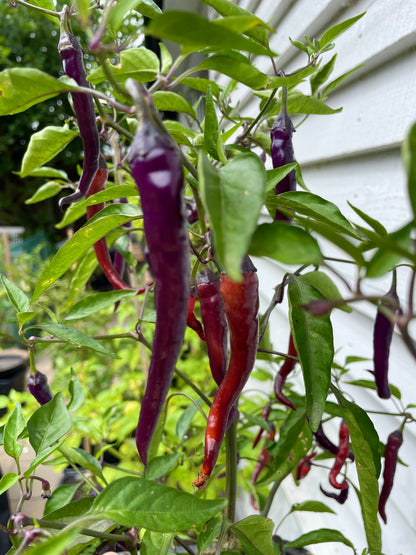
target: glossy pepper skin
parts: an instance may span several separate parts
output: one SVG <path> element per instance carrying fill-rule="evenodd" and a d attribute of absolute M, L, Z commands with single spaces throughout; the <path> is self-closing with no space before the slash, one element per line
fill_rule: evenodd
<path fill-rule="evenodd" d="M 284 87 L 282 95 L 282 107 L 272 126 L 270 135 L 271 137 L 271 155 L 273 168 L 278 168 L 295 161 L 292 140 L 292 136 L 294 131 L 294 127 L 287 111 L 287 92 Z M 276 185 L 275 190 L 276 195 L 296 190 L 296 172 L 293 170 Z M 276 210 L 274 221 L 290 221 L 289 217 L 278 210 Z"/>
<path fill-rule="evenodd" d="M 398 452 L 403 442 L 403 436 L 401 430 L 397 430 L 389 434 L 384 453 L 385 462 L 383 474 L 383 483 L 379 498 L 378 509 L 379 513 L 385 524 L 387 524 L 387 519 L 385 509 L 386 503 L 392 490 L 394 478 L 396 470 L 398 458 Z"/>
<path fill-rule="evenodd" d="M 261 473 L 266 466 L 271 462 L 273 458 L 266 446 L 267 441 L 274 440 L 275 434 L 275 430 L 274 426 L 270 423 L 270 428 L 265 437 L 265 443 L 258 460 L 256 465 L 253 471 L 250 482 L 254 485 L 257 481 Z M 253 494 L 250 494 L 250 502 L 252 506 L 255 510 L 260 510 L 254 498 Z"/>
<path fill-rule="evenodd" d="M 323 429 L 322 422 L 318 425 L 318 429 L 314 432 L 314 436 L 318 444 L 324 449 L 334 455 L 337 455 L 338 448 L 326 435 Z M 355 459 L 354 454 L 350 450 L 347 456 L 352 462 Z"/>
<path fill-rule="evenodd" d="M 226 373 L 228 358 L 227 340 L 228 338 L 228 326 L 224 304 L 220 291 L 221 282 L 220 277 L 209 269 L 200 273 L 197 280 L 197 286 L 199 299 L 200 303 L 201 317 L 205 332 L 209 362 L 212 376 L 219 387 Z"/>
<path fill-rule="evenodd" d="M 295 405 L 284 395 L 282 391 L 286 380 L 288 375 L 293 369 L 296 364 L 296 359 L 287 357 L 279 370 L 276 375 L 274 381 L 274 390 L 276 398 L 283 404 L 287 406 L 293 410 L 297 410 L 296 409 Z M 290 334 L 289 345 L 288 350 L 288 354 L 293 357 L 297 357 L 297 352 L 293 340 L 292 334 Z"/>
<path fill-rule="evenodd" d="M 139 108 L 139 123 L 128 154 L 128 163 L 139 191 L 143 216 L 143 223 L 148 249 L 149 262 L 154 276 L 155 289 L 156 323 L 148 378 L 136 432 L 136 443 L 142 462 L 147 466 L 149 446 L 171 382 L 172 377 L 182 345 L 186 327 L 190 289 L 190 269 L 189 242 L 185 216 L 183 193 L 184 181 L 181 158 L 175 143 L 159 119 L 152 103 L 152 97 L 129 79 L 126 84 L 133 93 Z"/>
<path fill-rule="evenodd" d="M 392 287 L 385 297 L 381 300 L 378 308 L 374 326 L 373 336 L 374 362 L 374 375 L 378 396 L 383 399 L 388 399 L 391 395 L 388 379 L 389 356 L 394 328 L 394 324 L 382 310 L 392 310 L 392 306 L 399 307 L 399 301 L 396 290 L 396 284 L 394 278 Z"/>
<path fill-rule="evenodd" d="M 187 326 L 194 330 L 203 342 L 206 340 L 203 326 L 194 313 L 194 309 L 196 301 L 197 295 L 197 291 L 195 286 L 191 286 L 189 300 L 187 318 Z"/>
<path fill-rule="evenodd" d="M 341 483 L 337 482 L 336 478 L 339 474 L 347 458 L 349 450 L 349 432 L 348 427 L 344 419 L 341 423 L 339 433 L 339 444 L 337 452 L 335 461 L 329 475 L 329 482 L 335 489 L 342 490 L 348 488 L 348 483 L 345 481 Z"/>
<path fill-rule="evenodd" d="M 47 377 L 45 374 L 39 371 L 29 373 L 27 381 L 27 386 L 30 392 L 41 405 L 45 404 L 52 400 L 53 396 L 49 387 Z"/>
<path fill-rule="evenodd" d="M 316 456 L 316 452 L 313 453 L 309 455 L 307 455 L 300 460 L 297 466 L 296 475 L 296 480 L 299 481 L 304 478 L 309 474 L 310 469 L 312 465 L 311 460 Z"/>
<path fill-rule="evenodd" d="M 76 191 L 60 200 L 58 205 L 61 209 L 65 206 L 77 201 L 85 196 L 91 184 L 98 169 L 100 152 L 99 137 L 96 121 L 93 98 L 90 94 L 73 92 L 71 94 L 75 113 L 83 145 L 84 155 L 84 160 L 82 172 Z M 71 78 L 80 86 L 90 88 L 83 61 L 83 52 L 79 42 L 70 30 L 66 6 L 61 16 L 60 37 L 58 50 L 63 63 L 63 68 L 66 75 Z"/>
<path fill-rule="evenodd" d="M 250 259 L 246 257 L 243 262 L 242 269 L 243 279 L 241 283 L 233 281 L 226 275 L 222 273 L 220 290 L 223 299 L 230 332 L 230 358 L 226 374 L 219 387 L 210 409 L 205 436 L 205 446 L 204 459 L 201 471 L 193 484 L 198 488 L 204 488 L 215 466 L 227 426 L 230 412 L 235 404 L 247 381 L 254 366 L 256 358 L 258 339 L 258 310 L 259 304 L 258 281 L 256 270 Z"/>
<path fill-rule="evenodd" d="M 340 504 L 344 504 L 348 497 L 349 488 L 348 487 L 342 490 L 338 493 L 330 492 L 326 490 L 320 485 L 320 489 L 323 494 L 327 497 L 331 498 L 335 500 Z"/>
<path fill-rule="evenodd" d="M 263 420 L 267 422 L 271 411 L 271 403 L 267 403 L 263 409 L 261 417 Z M 263 434 L 263 428 L 261 427 L 253 443 L 253 448 L 255 448 L 258 444 Z"/>

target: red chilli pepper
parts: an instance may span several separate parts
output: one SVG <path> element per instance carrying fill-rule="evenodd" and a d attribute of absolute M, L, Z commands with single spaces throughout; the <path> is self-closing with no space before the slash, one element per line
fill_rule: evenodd
<path fill-rule="evenodd" d="M 335 461 L 329 475 L 329 482 L 335 489 L 342 490 L 348 488 L 348 483 L 345 481 L 340 484 L 336 479 L 340 472 L 347 458 L 349 451 L 349 431 L 346 422 L 343 420 L 341 423 L 339 433 L 339 444 Z"/>
<path fill-rule="evenodd" d="M 313 454 L 307 455 L 300 460 L 297 466 L 296 476 L 296 480 L 299 481 L 304 478 L 306 477 L 309 472 L 312 465 L 311 460 L 315 457 L 317 453 L 315 451 Z"/>
<path fill-rule="evenodd" d="M 296 409 L 295 405 L 284 395 L 282 391 L 286 380 L 288 375 L 293 369 L 297 361 L 293 358 L 287 357 L 283 364 L 277 373 L 274 380 L 274 390 L 276 398 L 283 404 L 287 406 L 293 410 L 297 410 Z M 293 340 L 292 334 L 290 334 L 289 345 L 288 350 L 288 354 L 293 357 L 297 357 L 297 352 Z"/>
<path fill-rule="evenodd" d="M 227 340 L 228 338 L 228 326 L 223 299 L 220 292 L 220 287 L 221 281 L 218 275 L 208 268 L 199 274 L 197 281 L 197 286 L 199 299 L 200 303 L 201 317 L 205 332 L 209 362 L 212 376 L 219 387 L 226 373 L 228 358 Z"/>
<path fill-rule="evenodd" d="M 397 430 L 389 434 L 384 453 L 385 462 L 383 474 L 383 485 L 380 494 L 378 508 L 379 513 L 385 524 L 387 524 L 387 519 L 385 511 L 385 507 L 393 486 L 393 484 L 398 458 L 398 452 L 403 442 L 403 436 L 401 430 Z"/>
<path fill-rule="evenodd" d="M 215 466 L 227 426 L 230 412 L 235 404 L 247 381 L 254 366 L 256 356 L 258 340 L 258 308 L 259 304 L 258 279 L 255 268 L 250 259 L 245 257 L 242 267 L 243 279 L 242 283 L 233 281 L 225 274 L 221 274 L 221 294 L 223 299 L 230 332 L 230 344 L 231 352 L 227 372 L 219 387 L 210 409 L 205 436 L 205 451 L 203 465 L 198 477 L 193 483 L 198 488 L 204 488 Z"/>
<path fill-rule="evenodd" d="M 128 161 L 140 195 L 145 235 L 149 251 L 148 255 L 155 281 L 156 324 L 147 383 L 136 432 L 136 443 L 142 462 L 147 466 L 149 446 L 168 391 L 185 334 L 190 290 L 190 262 L 189 243 L 183 195 L 184 180 L 181 156 L 176 144 L 163 125 L 156 112 L 151 95 L 130 78 L 125 83 L 137 105 L 140 116 L 137 129 L 128 154 Z"/>
<path fill-rule="evenodd" d="M 263 409 L 261 417 L 263 420 L 267 422 L 271 411 L 271 403 L 267 403 Z M 264 431 L 265 430 L 261 427 L 253 443 L 253 448 L 255 448 L 258 444 L 261 438 Z"/>
<path fill-rule="evenodd" d="M 79 200 L 85 196 L 89 189 L 98 169 L 100 152 L 99 139 L 93 100 L 91 94 L 73 92 L 71 94 L 75 113 L 83 145 L 84 155 L 84 160 L 82 172 L 77 189 L 74 193 L 59 200 L 59 208 Z M 66 75 L 71 78 L 80 86 L 90 88 L 83 61 L 83 52 L 79 42 L 71 31 L 68 16 L 68 9 L 66 5 L 61 15 L 60 36 L 58 50 L 63 63 L 63 67 Z"/>
<path fill-rule="evenodd" d="M 189 300 L 187 316 L 187 326 L 196 332 L 202 341 L 206 341 L 204 330 L 202 325 L 195 315 L 194 312 L 195 303 L 196 303 L 197 294 L 195 286 L 191 286 L 191 293 L 189 297 Z"/>
<path fill-rule="evenodd" d="M 254 485 L 257 481 L 261 473 L 266 466 L 271 462 L 273 458 L 269 451 L 266 447 L 267 441 L 274 440 L 275 434 L 275 429 L 273 424 L 270 424 L 270 428 L 265 437 L 265 445 L 262 450 L 259 457 L 258 461 L 253 471 L 250 482 Z M 260 510 L 256 502 L 252 493 L 250 495 L 250 502 L 252 506 L 255 510 Z"/>
<path fill-rule="evenodd" d="M 318 429 L 314 432 L 314 436 L 319 446 L 326 450 L 334 455 L 337 455 L 338 448 L 326 435 L 323 429 L 322 422 L 318 425 Z M 355 459 L 353 452 L 350 450 L 348 453 L 348 458 L 353 462 Z"/>

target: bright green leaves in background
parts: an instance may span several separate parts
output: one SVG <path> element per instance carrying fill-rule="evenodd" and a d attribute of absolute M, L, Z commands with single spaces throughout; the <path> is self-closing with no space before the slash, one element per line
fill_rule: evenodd
<path fill-rule="evenodd" d="M 251 238 L 256 227 L 259 214 L 265 200 L 267 181 L 265 168 L 258 156 L 253 153 L 244 153 L 235 157 L 221 170 L 212 165 L 204 154 L 200 154 L 199 165 L 200 179 L 203 201 L 209 220 L 214 243 L 219 262 L 232 279 L 238 280 L 242 278 L 240 267 L 243 256 L 247 253 Z"/>

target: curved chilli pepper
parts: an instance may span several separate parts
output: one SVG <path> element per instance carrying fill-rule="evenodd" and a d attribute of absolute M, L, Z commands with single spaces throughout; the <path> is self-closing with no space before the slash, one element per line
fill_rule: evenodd
<path fill-rule="evenodd" d="M 273 458 L 266 446 L 267 441 L 274 440 L 275 434 L 275 429 L 273 424 L 270 424 L 270 428 L 265 437 L 265 445 L 262 450 L 259 457 L 256 465 L 253 471 L 251 478 L 250 483 L 254 485 L 257 481 L 261 473 L 265 467 L 271 462 Z M 250 497 L 250 502 L 252 506 L 255 510 L 260 510 L 254 498 L 254 496 L 251 492 Z"/>
<path fill-rule="evenodd" d="M 128 289 L 134 289 L 124 281 L 114 267 L 110 256 L 105 236 L 94 244 L 94 248 L 98 262 L 105 275 L 114 289 Z M 86 195 L 87 198 L 94 194 L 104 190 L 107 180 L 108 174 L 107 165 L 103 156 L 100 156 L 99 167 L 95 175 L 92 183 Z M 104 208 L 104 203 L 98 203 L 98 204 L 87 206 L 86 210 L 87 214 L 87 219 L 89 220 Z M 139 293 L 145 291 L 140 288 Z"/>
<path fill-rule="evenodd" d="M 297 466 L 296 476 L 296 480 L 299 481 L 304 478 L 306 477 L 309 472 L 312 465 L 311 460 L 315 457 L 317 453 L 315 451 L 313 454 L 307 455 L 301 459 L 300 460 Z"/>
<path fill-rule="evenodd" d="M 221 281 L 218 275 L 209 269 L 200 273 L 197 280 L 197 286 L 199 299 L 200 303 L 201 317 L 205 332 L 209 362 L 212 376 L 219 387 L 226 373 L 228 358 L 227 342 L 228 334 L 228 326 L 224 304 L 220 291 L 220 287 Z"/>
<path fill-rule="evenodd" d="M 267 403 L 263 409 L 261 417 L 263 420 L 267 422 L 271 411 L 271 403 Z M 264 429 L 261 427 L 253 443 L 253 448 L 255 448 L 258 444 L 262 436 Z"/>
<path fill-rule="evenodd" d="M 100 152 L 99 139 L 93 100 L 91 94 L 72 92 L 73 105 L 83 145 L 84 155 L 83 167 L 78 186 L 75 192 L 59 200 L 59 208 L 79 200 L 85 196 L 91 184 L 98 169 Z M 60 37 L 58 49 L 62 61 L 65 74 L 74 80 L 80 86 L 90 88 L 83 61 L 83 52 L 79 42 L 70 30 L 67 7 L 65 7 L 62 14 L 60 28 Z"/>
<path fill-rule="evenodd" d="M 198 335 L 202 341 L 206 340 L 204 331 L 203 327 L 201 323 L 195 315 L 194 313 L 194 309 L 196 301 L 197 295 L 196 287 L 191 285 L 191 292 L 189 298 L 188 310 L 187 315 L 187 326 L 194 330 Z"/>
<path fill-rule="evenodd" d="M 274 390 L 276 398 L 283 404 L 287 406 L 293 410 L 297 410 L 295 406 L 282 392 L 286 379 L 289 374 L 293 369 L 296 364 L 296 359 L 287 357 L 279 370 L 276 375 L 274 381 Z M 292 357 L 297 357 L 297 352 L 293 340 L 292 334 L 290 334 L 288 352 Z"/>
<path fill-rule="evenodd" d="M 272 126 L 270 134 L 271 138 L 271 155 L 273 168 L 277 168 L 295 161 L 292 140 L 292 136 L 294 131 L 294 127 L 287 111 L 287 89 L 283 86 L 282 93 L 282 107 Z M 278 195 L 287 192 L 296 190 L 296 171 L 292 170 L 289 174 L 282 179 L 275 187 L 275 194 Z M 276 209 L 274 220 L 289 221 L 292 219 Z"/>
<path fill-rule="evenodd" d="M 127 82 L 140 111 L 140 118 L 136 132 L 128 154 L 128 161 L 140 195 L 145 235 L 149 251 L 148 255 L 155 282 L 156 325 L 147 383 L 136 432 L 136 443 L 142 462 L 147 465 L 149 446 L 170 385 L 175 366 L 183 343 L 186 326 L 190 289 L 190 272 L 189 241 L 186 223 L 183 194 L 184 180 L 181 157 L 176 145 L 158 117 L 153 105 L 151 96 L 131 80 Z"/>
<path fill-rule="evenodd" d="M 338 447 L 328 438 L 324 432 L 322 422 L 318 425 L 318 429 L 314 432 L 314 436 L 318 444 L 324 449 L 334 455 L 337 455 Z M 347 457 L 353 462 L 355 459 L 353 452 L 350 450 L 348 453 Z"/>
<path fill-rule="evenodd" d="M 394 479 L 398 458 L 398 452 L 403 442 L 403 436 L 401 430 L 397 430 L 389 434 L 384 453 L 385 463 L 383 474 L 383 485 L 380 494 L 378 508 L 379 513 L 385 524 L 387 524 L 387 519 L 385 511 L 385 507 L 393 486 Z"/>
<path fill-rule="evenodd" d="M 398 308 L 393 312 L 397 312 L 399 305 L 399 301 L 396 290 L 396 278 L 394 274 L 392 288 L 381 300 L 378 308 L 373 331 L 374 363 L 374 375 L 378 396 L 383 399 L 388 399 L 391 395 L 390 388 L 388 382 L 389 353 L 393 335 L 394 328 L 394 324 L 383 311 L 386 310 L 392 310 L 392 304 Z"/>
<path fill-rule="evenodd" d="M 204 488 L 215 466 L 227 426 L 230 413 L 245 385 L 253 369 L 256 358 L 258 339 L 258 311 L 259 303 L 258 280 L 255 267 L 249 258 L 245 257 L 242 267 L 243 279 L 242 283 L 233 281 L 225 274 L 221 274 L 221 285 L 220 289 L 223 299 L 230 332 L 230 346 L 231 352 L 227 372 L 221 383 L 210 408 L 205 436 L 205 449 L 203 465 L 198 477 L 193 483 L 198 488 Z"/>
<path fill-rule="evenodd" d="M 349 450 L 349 431 L 346 422 L 343 420 L 341 423 L 339 433 L 339 444 L 335 461 L 329 475 L 329 482 L 335 489 L 342 490 L 348 488 L 348 483 L 345 481 L 340 484 L 336 479 L 340 472 L 347 458 Z"/>
<path fill-rule="evenodd" d="M 43 373 L 37 370 L 36 372 L 31 372 L 27 380 L 27 386 L 30 392 L 41 405 L 45 404 L 52 400 L 53 396 L 48 383 L 47 376 Z"/>
<path fill-rule="evenodd" d="M 322 493 L 326 496 L 335 500 L 340 504 L 344 504 L 348 497 L 349 488 L 348 487 L 340 491 L 339 494 L 332 492 L 330 492 L 326 490 L 320 485 L 320 489 Z"/>

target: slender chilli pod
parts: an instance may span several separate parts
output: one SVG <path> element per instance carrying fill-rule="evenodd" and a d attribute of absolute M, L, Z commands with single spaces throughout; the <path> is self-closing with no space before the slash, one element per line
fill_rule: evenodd
<path fill-rule="evenodd" d="M 284 395 L 282 391 L 286 380 L 288 375 L 293 369 L 296 364 L 296 360 L 292 358 L 287 357 L 279 370 L 276 375 L 274 381 L 274 390 L 276 398 L 283 404 L 287 406 L 293 410 L 297 410 L 296 409 L 295 405 Z M 288 352 L 292 357 L 297 357 L 297 352 L 293 340 L 292 334 L 290 334 Z"/>
<path fill-rule="evenodd" d="M 197 293 L 196 286 L 192 284 L 189 299 L 187 318 L 187 326 L 194 330 L 198 335 L 202 341 L 206 340 L 204 331 L 203 327 L 201 323 L 195 315 L 194 312 L 195 302 L 196 304 Z"/>
<path fill-rule="evenodd" d="M 261 417 L 263 420 L 267 422 L 271 411 L 271 404 L 267 403 L 263 409 Z M 261 427 L 253 443 L 253 448 L 255 448 L 258 444 L 263 434 L 264 429 Z"/>
<path fill-rule="evenodd" d="M 342 490 L 348 488 L 348 482 L 345 481 L 341 483 L 337 482 L 336 478 L 339 474 L 348 456 L 349 448 L 349 431 L 345 420 L 342 420 L 340 427 L 339 434 L 339 444 L 337 452 L 335 461 L 329 475 L 329 482 L 335 489 Z"/>
<path fill-rule="evenodd" d="M 314 436 L 319 446 L 334 455 L 337 455 L 338 448 L 326 435 L 323 429 L 322 422 L 318 425 L 318 429 L 314 432 Z M 350 449 L 347 458 L 354 462 L 354 455 Z"/>
<path fill-rule="evenodd" d="M 250 375 L 255 363 L 258 340 L 258 310 L 259 304 L 258 281 L 256 270 L 250 259 L 246 256 L 242 265 L 243 279 L 242 283 L 233 281 L 225 274 L 221 274 L 221 294 L 223 299 L 230 332 L 230 358 L 226 374 L 219 387 L 210 409 L 205 436 L 205 448 L 204 459 L 201 471 L 193 484 L 198 488 L 205 487 L 218 459 L 220 449 L 228 423 L 229 415 Z"/>
<path fill-rule="evenodd" d="M 307 455 L 300 460 L 297 466 L 296 475 L 296 480 L 299 481 L 304 478 L 309 474 L 310 469 L 312 465 L 311 460 L 315 457 L 317 453 L 313 452 L 312 454 L 308 455 Z"/>
<path fill-rule="evenodd" d="M 348 497 L 349 488 L 348 487 L 342 490 L 338 493 L 330 492 L 326 490 L 320 485 L 320 491 L 327 497 L 331 498 L 335 500 L 340 504 L 344 504 Z"/>
<path fill-rule="evenodd" d="M 98 169 L 100 152 L 99 139 L 93 100 L 90 94 L 72 92 L 73 105 L 83 145 L 84 155 L 83 167 L 78 186 L 75 192 L 61 199 L 58 204 L 61 209 L 65 206 L 77 201 L 85 196 L 91 184 Z M 58 46 L 58 50 L 63 63 L 64 73 L 75 81 L 78 85 L 84 87 L 90 87 L 83 62 L 83 52 L 80 43 L 71 31 L 68 15 L 68 7 L 64 6 L 62 13 L 60 25 L 60 38 Z"/>
<path fill-rule="evenodd" d="M 392 490 L 394 478 L 396 470 L 398 458 L 398 452 L 403 442 L 403 435 L 401 430 L 396 430 L 390 434 L 387 441 L 384 454 L 385 462 L 383 474 L 383 483 L 379 498 L 378 509 L 379 513 L 385 524 L 387 524 L 387 518 L 385 510 L 386 503 Z"/>
<path fill-rule="evenodd" d="M 155 282 L 156 325 L 147 383 L 136 432 L 136 443 L 142 462 L 147 466 L 149 446 L 170 385 L 175 366 L 182 346 L 186 326 L 190 289 L 190 271 L 189 242 L 185 217 L 185 209 L 183 195 L 184 180 L 181 157 L 175 142 L 164 127 L 153 105 L 152 96 L 130 78 L 126 84 L 137 106 L 139 118 L 138 126 L 128 154 L 128 162 L 140 195 L 144 228 L 148 249 L 148 255 Z"/>
<path fill-rule="evenodd" d="M 266 433 L 264 445 L 252 474 L 250 482 L 253 486 L 256 483 L 260 475 L 263 470 L 272 460 L 272 456 L 266 446 L 267 441 L 274 440 L 275 434 L 275 428 L 273 424 L 270 424 L 270 430 Z M 259 510 L 259 508 L 254 497 L 253 492 L 250 495 L 250 502 L 252 506 L 255 510 Z"/>

